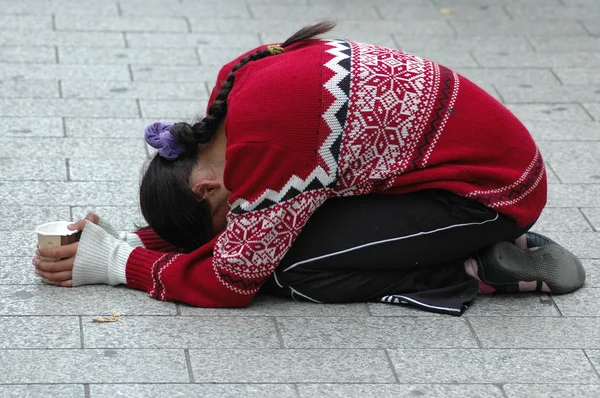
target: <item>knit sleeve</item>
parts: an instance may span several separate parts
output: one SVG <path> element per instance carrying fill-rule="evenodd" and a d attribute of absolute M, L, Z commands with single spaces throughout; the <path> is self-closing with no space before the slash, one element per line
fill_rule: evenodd
<path fill-rule="evenodd" d="M 231 209 L 227 216 L 228 224 L 225 230 L 211 241 L 190 254 L 162 253 L 138 247 L 131 252 L 127 261 L 126 278 L 129 286 L 149 292 L 156 299 L 182 302 L 201 307 L 240 307 L 248 304 L 285 255 L 313 212 L 325 201 L 329 194 L 329 189 L 315 186 L 314 180 L 301 178 L 310 169 L 315 169 L 315 164 L 292 151 L 264 144 L 249 144 L 228 149 L 224 183 L 232 192 L 230 199 Z"/>

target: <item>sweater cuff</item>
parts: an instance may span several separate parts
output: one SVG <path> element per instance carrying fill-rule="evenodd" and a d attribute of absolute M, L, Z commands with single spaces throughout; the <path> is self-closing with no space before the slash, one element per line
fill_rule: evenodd
<path fill-rule="evenodd" d="M 98 225 L 87 221 L 84 229 L 83 229 L 76 256 L 73 269 L 72 280 L 73 286 L 77 286 L 89 284 L 108 284 L 112 285 L 125 284 L 126 280 L 125 271 L 128 258 L 133 248 L 126 243 L 117 239 L 110 234 Z"/>
<path fill-rule="evenodd" d="M 126 242 L 131 246 L 136 247 L 140 246 L 145 247 L 142 241 L 138 235 L 134 233 L 130 232 L 117 232 L 115 228 L 112 225 L 100 218 L 98 225 L 102 228 L 108 233 L 115 238 Z"/>
<path fill-rule="evenodd" d="M 165 257 L 170 256 L 170 254 L 149 250 L 139 248 L 135 248 L 131 253 L 128 260 L 128 265 L 126 275 L 127 281 L 127 285 L 134 288 L 151 292 L 154 286 L 153 271 L 158 260 Z"/>

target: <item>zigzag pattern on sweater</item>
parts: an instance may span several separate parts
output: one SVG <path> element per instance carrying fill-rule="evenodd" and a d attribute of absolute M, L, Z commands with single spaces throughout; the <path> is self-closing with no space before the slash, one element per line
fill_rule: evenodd
<path fill-rule="evenodd" d="M 253 211 L 267 209 L 278 203 L 288 200 L 306 191 L 316 190 L 335 186 L 337 182 L 339 156 L 347 114 L 350 89 L 351 63 L 351 47 L 348 42 L 339 40 L 326 40 L 325 45 L 333 47 L 325 52 L 333 57 L 323 65 L 335 74 L 324 84 L 324 88 L 334 99 L 321 117 L 328 129 L 329 134 L 318 151 L 327 170 L 320 166 L 316 167 L 307 178 L 303 179 L 293 174 L 282 189 L 278 191 L 267 189 L 253 202 L 240 198 L 233 203 L 230 211 L 235 214 L 242 214 Z"/>

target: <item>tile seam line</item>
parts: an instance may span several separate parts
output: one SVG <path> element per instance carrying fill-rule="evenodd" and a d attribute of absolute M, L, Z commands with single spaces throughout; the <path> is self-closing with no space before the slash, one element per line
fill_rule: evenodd
<path fill-rule="evenodd" d="M 0 386 L 42 385 L 46 386 L 63 385 L 82 385 L 86 384 L 93 385 L 175 385 L 179 386 L 226 385 L 287 385 L 291 386 L 296 385 L 325 385 L 329 384 L 336 385 L 371 385 L 376 386 L 380 385 L 405 386 L 411 385 L 426 386 L 465 386 L 469 385 L 486 386 L 495 386 L 499 383 L 485 382 L 451 383 L 415 382 L 364 382 L 342 381 L 320 381 L 292 382 L 244 381 L 202 381 L 193 383 L 177 381 L 154 382 L 150 381 L 133 381 L 131 382 L 64 382 L 50 383 L 46 382 L 0 383 Z M 534 386 L 542 384 L 556 386 L 598 386 L 598 383 L 541 383 L 507 382 L 503 385 L 530 385 Z"/>

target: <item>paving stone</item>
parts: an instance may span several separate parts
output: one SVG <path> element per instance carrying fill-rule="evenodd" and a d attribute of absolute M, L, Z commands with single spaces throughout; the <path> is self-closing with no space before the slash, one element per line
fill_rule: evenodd
<path fill-rule="evenodd" d="M 49 30 L 53 29 L 51 16 L 16 15 L 0 15 L 0 30 Z"/>
<path fill-rule="evenodd" d="M 326 37 L 332 37 L 348 39 L 358 42 L 368 43 L 390 48 L 395 48 L 397 47 L 392 35 L 385 35 L 374 33 L 368 33 L 361 32 L 348 35 L 339 33 L 334 36 L 330 35 Z M 259 35 L 262 44 L 281 43 L 291 35 L 278 33 L 264 34 Z"/>
<path fill-rule="evenodd" d="M 31 261 L 33 256 L 34 251 L 35 237 L 30 234 L 31 240 L 34 244 L 32 244 L 27 257 L 0 257 L 0 285 L 18 285 L 37 284 L 41 283 L 41 278 L 33 272 L 34 269 Z"/>
<path fill-rule="evenodd" d="M 194 81 L 200 88 L 202 85 L 201 81 L 215 81 L 218 73 L 218 68 L 213 66 L 161 66 L 139 65 L 132 65 L 134 81 L 176 82 L 189 84 Z"/>
<path fill-rule="evenodd" d="M 185 305 L 181 305 L 181 314 L 187 316 L 212 316 L 229 317 L 242 316 L 246 317 L 253 316 L 267 316 L 288 317 L 306 316 L 315 317 L 319 316 L 328 317 L 360 317 L 369 316 L 366 303 L 343 304 L 329 304 L 325 305 L 303 302 L 299 302 L 287 299 L 260 294 L 254 298 L 250 305 L 242 309 L 197 308 Z"/>
<path fill-rule="evenodd" d="M 320 3 L 318 7 L 309 6 L 283 5 L 272 5 L 254 4 L 250 3 L 249 8 L 254 19 L 264 20 L 277 19 L 296 20 L 309 22 L 315 19 L 326 19 L 332 16 L 341 19 L 359 20 L 368 21 L 377 21 L 381 19 L 375 9 L 367 3 L 356 4 L 351 6 L 338 5 L 334 6 Z"/>
<path fill-rule="evenodd" d="M 396 398 L 412 398 L 416 397 L 431 398 L 437 397 L 452 398 L 461 398 L 465 397 L 480 398 L 500 398 L 504 397 L 502 390 L 500 386 L 490 384 L 458 385 L 430 384 L 381 384 L 377 385 L 343 384 L 298 384 L 298 390 L 300 398 L 318 398 L 325 397 L 332 398 L 361 397 Z"/>
<path fill-rule="evenodd" d="M 600 259 L 582 259 L 583 265 L 586 271 L 586 279 L 585 286 L 592 288 L 600 288 Z"/>
<path fill-rule="evenodd" d="M 114 324 L 99 325 L 90 323 L 84 323 L 83 328 L 85 348 L 223 348 L 258 349 L 281 348 L 273 319 L 264 317 L 239 318 L 199 317 L 169 317 L 125 317 Z"/>
<path fill-rule="evenodd" d="M 126 138 L 143 140 L 144 128 L 155 121 L 155 119 L 143 119 L 135 118 L 125 119 L 103 118 L 66 118 L 65 122 L 68 137 L 99 138 Z M 168 120 L 172 123 L 174 121 Z"/>
<path fill-rule="evenodd" d="M 547 163 L 546 164 L 547 183 L 550 184 L 560 184 L 561 182 L 557 175 L 556 174 L 551 168 L 551 166 Z"/>
<path fill-rule="evenodd" d="M 119 288 L 101 285 L 64 288 L 41 284 L 37 285 L 6 285 L 0 286 L 0 314 L 13 316 L 48 315 L 83 315 L 83 324 L 92 323 L 92 317 L 99 316 L 111 315 L 114 310 L 119 311 L 123 316 L 130 315 L 172 315 L 176 313 L 175 304 L 154 300 L 148 297 L 147 293 L 123 287 Z M 33 273 L 33 266 L 29 265 L 31 268 Z M 60 382 L 58 379 L 52 382 Z"/>
<path fill-rule="evenodd" d="M 22 158 L 0 158 L 0 180 L 5 181 L 9 181 L 46 180 L 55 180 L 66 181 L 67 177 L 67 171 L 64 159 L 41 159 L 25 160 Z"/>
<path fill-rule="evenodd" d="M 559 68 L 555 67 L 553 70 L 562 82 L 567 85 L 580 85 L 589 87 L 589 91 L 598 94 L 598 85 L 600 85 L 600 67 L 594 69 L 586 65 L 586 68 Z"/>
<path fill-rule="evenodd" d="M 420 33 L 430 36 L 444 34 L 453 34 L 450 26 L 442 21 L 405 21 L 401 24 L 395 21 L 379 21 L 375 24 L 370 21 L 348 19 L 344 18 L 337 21 L 336 27 L 331 31 L 327 33 L 322 37 L 343 37 L 359 41 L 358 37 L 373 36 L 387 36 L 393 33 Z M 259 32 L 268 36 L 277 36 L 273 41 L 280 42 L 301 28 L 305 21 L 275 20 L 271 19 L 267 20 L 245 20 L 241 23 L 235 19 L 222 19 L 212 18 L 208 20 L 199 16 L 189 15 L 190 23 L 193 32 L 212 32 L 216 33 L 243 32 L 250 34 L 255 34 Z M 311 22 L 318 22 L 322 18 L 316 17 L 307 19 Z"/>
<path fill-rule="evenodd" d="M 600 28 L 598 25 L 596 20 L 583 20 L 585 21 L 581 21 L 582 25 L 584 26 L 587 31 L 593 35 L 600 35 Z"/>
<path fill-rule="evenodd" d="M 78 80 L 82 79 L 86 80 L 119 80 L 130 81 L 130 75 L 126 66 L 120 65 L 102 65 L 86 66 L 84 69 L 78 66 L 66 65 L 37 64 L 11 65 L 4 65 L 0 70 L 1 71 L 0 78 L 7 79 L 33 79 Z"/>
<path fill-rule="evenodd" d="M 384 18 L 396 21 L 409 20 L 417 20 L 446 19 L 454 20 L 471 19 L 481 19 L 508 20 L 508 16 L 502 7 L 496 6 L 464 5 L 459 5 L 449 8 L 442 8 L 422 2 L 426 4 L 413 5 L 409 4 L 400 8 L 396 3 L 389 2 L 382 4 L 377 4 L 377 7 Z"/>
<path fill-rule="evenodd" d="M 174 18 L 164 17 L 160 18 L 152 17 L 118 17 L 96 16 L 86 16 L 62 15 L 60 14 L 56 16 L 56 29 L 66 31 L 142 31 L 165 32 L 188 32 L 187 22 L 182 18 Z"/>
<path fill-rule="evenodd" d="M 174 349 L 166 350 L 90 350 L 8 350 L 0 351 L 0 362 L 15 364 L 0 374 L 0 383 L 110 383 L 116 380 L 127 383 L 143 383 L 188 382 L 189 378 L 183 351 Z"/>
<path fill-rule="evenodd" d="M 324 382 L 385 383 L 392 383 L 396 380 L 389 366 L 384 351 L 371 349 L 355 350 L 338 349 L 334 350 L 294 350 L 290 349 L 237 350 L 223 349 L 219 350 L 190 350 L 190 356 L 195 382 L 228 383 L 269 383 Z"/>
<path fill-rule="evenodd" d="M 600 396 L 600 386 L 596 385 L 584 384 L 579 385 L 575 384 L 563 385 L 523 384 L 505 384 L 503 387 L 506 394 L 507 398 L 519 398 L 523 397 L 534 398 L 561 398 L 566 397 L 589 398 L 594 398 Z"/>
<path fill-rule="evenodd" d="M 510 67 L 537 68 L 544 67 L 555 68 L 600 67 L 600 52 L 582 52 L 560 53 L 538 53 L 534 52 L 530 49 L 527 51 L 494 51 L 482 49 L 472 50 L 473 56 L 482 67 Z"/>
<path fill-rule="evenodd" d="M 593 226 L 596 231 L 600 231 L 600 209 L 598 208 L 584 208 L 586 209 L 582 209 L 582 211 L 585 215 L 587 219 Z"/>
<path fill-rule="evenodd" d="M 600 348 L 600 318 L 575 318 L 557 317 L 553 318 L 535 317 L 527 317 L 508 319 L 493 317 L 477 317 L 470 320 L 472 326 L 484 349 L 485 348 L 549 348 L 553 349 L 562 348 L 595 348 Z"/>
<path fill-rule="evenodd" d="M 59 98 L 59 91 L 58 82 L 50 80 L 3 80 L 5 81 L 0 80 L 0 89 L 4 98 L 25 98 L 29 97 L 40 98 Z"/>
<path fill-rule="evenodd" d="M 600 183 L 600 159 L 596 155 L 600 149 L 600 142 L 596 141 L 582 142 L 570 142 L 566 149 L 563 142 L 553 141 L 538 142 L 538 144 L 545 161 L 549 163 L 554 171 L 563 183 Z"/>
<path fill-rule="evenodd" d="M 33 349 L 37 348 L 42 349 L 47 348 L 51 349 L 60 348 L 81 348 L 80 327 L 79 318 L 74 316 L 68 317 L 31 317 L 9 316 L 1 316 L 0 321 L 3 326 L 0 332 L 0 349 Z"/>
<path fill-rule="evenodd" d="M 477 344 L 464 320 L 450 317 L 436 318 L 417 318 L 381 317 L 352 318 L 320 317 L 313 318 L 295 317 L 283 317 L 277 319 L 285 347 L 290 348 L 430 348 L 476 348 Z"/>
<path fill-rule="evenodd" d="M 122 138 L 118 139 L 102 138 L 51 138 L 43 137 L 32 141 L 24 138 L 8 138 L 4 140 L 4 144 L 0 151 L 0 157 L 6 157 L 18 155 L 20 159 L 35 157 L 43 153 L 44 157 L 40 157 L 40 163 L 45 159 L 59 159 L 64 161 L 65 158 L 87 158 L 91 163 L 93 158 L 105 158 L 107 153 L 116 158 L 126 158 L 131 157 L 139 160 L 144 158 L 143 148 L 144 142 L 139 139 L 130 139 Z"/>
<path fill-rule="evenodd" d="M 0 3 L 0 8 L 4 14 L 33 14 L 37 15 L 56 14 L 69 14 L 84 15 L 89 14 L 93 15 L 97 14 L 104 15 L 117 15 L 118 9 L 115 3 L 101 0 L 91 0 L 84 3 L 76 0 L 53 0 L 52 2 L 44 1 L 38 1 L 16 2 L 8 0 L 2 0 Z"/>
<path fill-rule="evenodd" d="M 164 82 L 124 82 L 102 81 L 62 81 L 63 93 L 64 98 L 145 98 L 149 99 L 160 98 L 161 100 L 178 99 L 188 99 L 192 100 L 203 99 L 208 99 L 208 91 L 203 83 L 186 85 L 178 83 Z"/>
<path fill-rule="evenodd" d="M 592 103 L 590 104 L 583 104 L 584 107 L 591 115 L 596 121 L 600 121 L 600 103 Z"/>
<path fill-rule="evenodd" d="M 125 43 L 123 37 L 122 33 L 110 32 L 68 32 L 48 31 L 22 30 L 20 31 L 3 31 L 0 37 L 0 46 L 87 46 L 110 47 L 123 47 Z"/>
<path fill-rule="evenodd" d="M 536 141 L 600 141 L 600 123 L 587 121 L 585 122 L 561 121 L 536 121 L 527 120 L 523 121 Z"/>
<path fill-rule="evenodd" d="M 34 255 L 37 245 L 37 237 L 33 230 L 29 231 L 0 231 L 0 237 L 6 246 L 0 247 L 0 256 L 5 257 L 29 257 L 29 259 L 23 263 L 33 272 L 33 267 L 31 264 L 31 259 Z"/>
<path fill-rule="evenodd" d="M 600 83 L 594 86 L 584 85 L 567 85 L 555 87 L 534 86 L 527 84 L 528 85 L 510 86 L 501 85 L 497 87 L 499 91 L 506 103 L 569 103 L 585 101 L 600 101 Z"/>
<path fill-rule="evenodd" d="M 73 215 L 72 222 L 84 218 L 89 212 L 93 212 L 106 221 L 118 231 L 132 232 L 137 229 L 136 225 L 144 225 L 148 224 L 145 222 L 138 206 L 76 206 L 71 209 Z"/>
<path fill-rule="evenodd" d="M 0 220 L 0 230 L 5 231 L 33 231 L 39 225 L 50 221 L 69 220 L 70 216 L 69 206 L 7 206 L 1 205 L 0 210 L 2 217 Z"/>
<path fill-rule="evenodd" d="M 596 371 L 600 368 L 600 351 L 598 350 L 585 350 L 586 353 L 594 367 L 595 367 Z"/>
<path fill-rule="evenodd" d="M 478 85 L 493 84 L 499 87 L 505 85 L 536 84 L 552 86 L 557 86 L 561 84 L 552 73 L 547 69 L 533 69 L 511 68 L 487 69 L 457 68 L 456 72 L 464 76 L 473 82 Z"/>
<path fill-rule="evenodd" d="M 558 296 L 553 296 L 553 299 L 563 316 L 568 317 L 596 317 L 600 316 L 600 289 L 596 288 L 582 288 L 572 293 Z"/>
<path fill-rule="evenodd" d="M 540 52 L 565 52 L 588 51 L 597 51 L 600 46 L 600 38 L 596 37 L 554 37 L 550 40 L 540 36 L 541 37 L 532 37 L 530 41 L 536 50 Z"/>
<path fill-rule="evenodd" d="M 222 33 L 218 34 L 212 33 L 190 34 L 164 33 L 126 33 L 127 41 L 131 47 L 150 48 L 179 48 L 210 47 L 217 47 L 246 46 L 249 50 L 261 44 L 258 35 L 253 35 L 234 33 Z"/>
<path fill-rule="evenodd" d="M 95 384 L 90 386 L 90 397 L 95 398 L 125 396 L 131 398 L 149 398 L 176 397 L 205 397 L 236 398 L 240 397 L 251 398 L 296 398 L 297 396 L 294 386 L 289 384 L 201 384 L 150 384 L 140 385 L 114 384 L 110 385 L 106 384 Z"/>
<path fill-rule="evenodd" d="M 379 35 L 396 35 L 400 37 L 429 37 L 445 37 L 454 35 L 454 31 L 450 25 L 445 21 L 428 20 L 405 20 L 400 23 L 397 21 L 377 21 L 377 25 L 381 24 L 381 28 L 371 28 L 367 30 L 366 27 L 375 25 L 371 22 L 359 21 L 341 21 L 332 33 L 327 36 L 343 37 L 356 41 L 363 41 L 371 37 L 375 38 Z M 372 42 L 372 44 L 384 45 L 377 42 Z M 396 27 L 388 26 L 386 24 L 394 24 Z"/>
<path fill-rule="evenodd" d="M 521 293 L 515 294 L 481 295 L 476 298 L 471 307 L 467 310 L 466 314 L 469 318 L 474 317 L 503 317 L 503 319 L 510 317 L 552 317 L 560 315 L 556 309 L 552 300 L 547 294 L 537 293 Z"/>
<path fill-rule="evenodd" d="M 581 350 L 562 350 L 554 349 L 550 350 L 488 349 L 460 349 L 426 350 L 400 349 L 402 350 L 387 350 L 396 369 L 400 383 L 450 383 L 454 384 L 465 383 L 550 383 L 554 384 L 569 383 L 586 383 L 595 384 L 599 383 L 597 376 Z"/>
<path fill-rule="evenodd" d="M 213 66 L 220 67 L 231 61 L 244 54 L 251 49 L 247 47 L 225 47 L 221 48 L 217 47 L 201 47 L 197 49 L 200 60 L 200 64 L 204 66 L 208 65 Z"/>
<path fill-rule="evenodd" d="M 90 64 L 94 65 L 105 64 L 137 64 L 160 65 L 198 65 L 198 59 L 193 48 L 178 48 L 174 49 L 158 48 L 112 48 L 60 47 L 58 50 L 61 64 Z"/>
<path fill-rule="evenodd" d="M 169 101 L 163 100 L 159 101 L 149 100 L 140 100 L 140 105 L 143 116 L 149 118 L 171 118 L 189 120 L 199 116 L 205 115 L 208 102 L 208 100 L 196 100 L 192 101 L 188 100 L 182 101 Z"/>
<path fill-rule="evenodd" d="M 3 116 L 8 116 L 29 117 L 33 116 L 48 117 L 58 116 L 77 117 L 138 117 L 138 108 L 136 102 L 132 100 L 113 99 L 110 101 L 99 100 L 63 99 L 8 99 L 0 98 L 0 107 L 3 111 Z"/>
<path fill-rule="evenodd" d="M 56 63 L 56 52 L 54 47 L 3 47 L 0 53 L 0 63 Z"/>
<path fill-rule="evenodd" d="M 456 5 L 470 5 L 474 2 L 471 0 L 432 0 L 433 4 L 444 6 L 452 7 Z M 524 0 L 478 0 L 477 2 L 480 6 L 493 5 L 498 5 L 499 3 L 506 4 L 520 3 Z M 527 0 L 527 4 L 549 5 L 564 6 L 564 1 L 558 0 Z M 582 1 L 588 1 L 586 0 L 579 0 Z M 573 0 L 566 0 L 571 1 Z"/>
<path fill-rule="evenodd" d="M 21 118 L 23 117 L 13 118 L 8 117 L 6 118 L 0 117 L 0 133 L 4 139 L 12 138 L 52 137 L 64 137 L 63 124 L 61 118 L 57 117 L 47 118 Z"/>
<path fill-rule="evenodd" d="M 510 15 L 519 19 L 527 20 L 544 19 L 561 20 L 561 24 L 566 20 L 571 20 L 594 19 L 600 18 L 600 8 L 590 2 L 587 6 L 583 5 L 564 7 L 557 7 L 553 5 L 544 5 L 536 4 L 534 5 L 526 3 L 512 4 L 506 6 L 506 9 Z"/>
<path fill-rule="evenodd" d="M 138 187 L 133 184 L 125 184 L 113 182 L 27 182 L 13 181 L 6 183 L 0 181 L 0 203 L 6 206 L 23 205 L 68 206 L 97 206 L 117 204 L 127 206 L 138 205 L 139 197 Z"/>
<path fill-rule="evenodd" d="M 121 9 L 124 16 L 129 16 L 136 15 L 153 17 L 159 15 L 166 17 L 169 16 L 179 16 L 184 17 L 188 15 L 205 15 L 209 9 L 210 17 L 221 18 L 228 18 L 249 19 L 251 16 L 247 8 L 244 4 L 233 5 L 215 1 L 187 2 L 180 4 L 176 2 L 138 1 L 127 1 L 120 3 Z"/>
<path fill-rule="evenodd" d="M 80 398 L 85 396 L 83 385 L 66 384 L 62 385 L 58 384 L 38 385 L 21 385 L 13 384 L 11 385 L 0 385 L 0 396 L 7 398 L 34 398 L 38 397 L 51 398 Z"/>
<path fill-rule="evenodd" d="M 88 159 L 77 158 L 69 160 L 70 181 L 122 181 L 126 183 L 138 183 L 140 180 L 142 169 L 146 160 L 142 158 L 133 159 L 125 158 L 118 159 L 112 156 L 110 159 L 96 159 L 92 162 Z"/>
<path fill-rule="evenodd" d="M 533 48 L 524 37 L 514 37 L 509 36 L 505 37 L 492 37 L 484 35 L 474 35 L 468 38 L 464 37 L 423 37 L 423 38 L 399 35 L 394 36 L 401 49 L 418 55 L 424 51 L 441 51 L 461 53 L 486 48 L 494 49 L 494 51 L 531 51 Z"/>
<path fill-rule="evenodd" d="M 508 104 L 507 108 L 516 115 L 519 119 L 524 120 L 556 121 L 560 120 L 579 121 L 588 121 L 592 119 L 590 117 L 586 112 L 581 105 L 577 104 Z"/>
<path fill-rule="evenodd" d="M 581 213 L 578 209 L 566 208 L 545 208 L 540 217 L 533 227 L 533 230 L 542 233 L 557 231 L 562 232 L 588 232 L 593 231 Z"/>
<path fill-rule="evenodd" d="M 576 21 L 561 21 L 560 25 L 553 21 L 524 21 L 504 19 L 498 19 L 493 21 L 487 20 L 453 20 L 451 24 L 460 36 L 480 35 L 499 36 L 505 35 L 510 36 L 551 37 L 563 38 L 569 36 L 581 36 L 587 34 L 584 28 Z"/>
<path fill-rule="evenodd" d="M 552 232 L 552 239 L 566 248 L 578 257 L 581 258 L 600 258 L 600 233 L 594 232 L 581 232 L 577 233 L 563 232 Z"/>
<path fill-rule="evenodd" d="M 557 184 L 548 186 L 548 200 L 547 207 L 598 207 L 598 199 L 600 192 L 600 184 Z"/>

